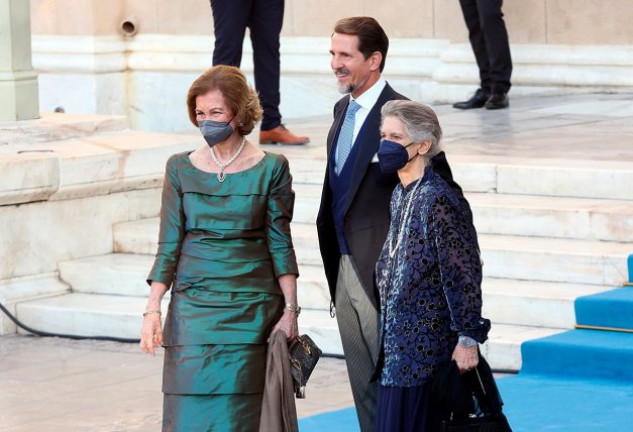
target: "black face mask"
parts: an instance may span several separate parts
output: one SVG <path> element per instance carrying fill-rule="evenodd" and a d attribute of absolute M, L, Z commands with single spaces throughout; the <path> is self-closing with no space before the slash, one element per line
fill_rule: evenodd
<path fill-rule="evenodd" d="M 394 173 L 403 168 L 413 159 L 418 156 L 417 152 L 411 159 L 406 149 L 410 146 L 414 144 L 413 142 L 405 146 L 403 146 L 396 142 L 387 140 L 382 140 L 377 154 L 381 171 L 385 173 Z"/>
<path fill-rule="evenodd" d="M 233 118 L 227 122 L 223 122 L 208 120 L 202 120 L 198 122 L 200 130 L 209 147 L 212 147 L 228 138 L 234 131 L 231 125 Z"/>

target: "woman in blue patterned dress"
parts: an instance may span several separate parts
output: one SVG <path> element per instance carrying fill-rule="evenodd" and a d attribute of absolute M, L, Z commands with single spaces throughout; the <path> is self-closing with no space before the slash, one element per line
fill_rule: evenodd
<path fill-rule="evenodd" d="M 445 181 L 430 168 L 429 159 L 438 153 L 442 132 L 436 115 L 432 109 L 420 103 L 402 100 L 387 102 L 382 109 L 381 144 L 378 154 L 381 170 L 388 172 L 397 172 L 401 183 L 395 187 L 391 202 L 391 226 L 376 268 L 376 279 L 381 298 L 380 339 L 381 356 L 376 372 L 379 381 L 376 432 L 438 431 L 437 420 L 429 412 L 430 383 L 439 366 L 454 359 L 462 373 L 478 365 L 478 344 L 486 340 L 491 322 L 481 317 L 481 289 L 482 271 L 476 234 L 467 202 L 455 193 Z"/>

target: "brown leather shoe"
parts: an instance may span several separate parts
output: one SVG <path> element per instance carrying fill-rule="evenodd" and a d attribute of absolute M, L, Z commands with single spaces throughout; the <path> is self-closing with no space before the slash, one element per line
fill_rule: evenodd
<path fill-rule="evenodd" d="M 282 125 L 280 125 L 270 130 L 260 130 L 259 140 L 260 144 L 270 144 L 293 145 L 303 145 L 310 142 L 309 138 L 304 136 L 298 136 L 292 133 Z"/>

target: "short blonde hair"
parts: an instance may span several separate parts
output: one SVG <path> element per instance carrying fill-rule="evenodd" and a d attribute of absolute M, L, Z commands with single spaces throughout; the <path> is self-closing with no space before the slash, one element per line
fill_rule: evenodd
<path fill-rule="evenodd" d="M 196 98 L 217 89 L 222 95 L 227 106 L 234 114 L 238 124 L 237 131 L 242 136 L 248 135 L 254 128 L 255 124 L 262 119 L 262 111 L 257 93 L 250 86 L 241 70 L 232 66 L 218 65 L 209 69 L 202 74 L 193 82 L 188 91 L 187 98 L 188 115 L 192 123 L 198 128 L 198 122 L 196 118 Z"/>

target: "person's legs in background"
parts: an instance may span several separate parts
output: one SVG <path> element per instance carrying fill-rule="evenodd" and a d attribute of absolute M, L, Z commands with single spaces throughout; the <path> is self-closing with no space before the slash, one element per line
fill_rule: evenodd
<path fill-rule="evenodd" d="M 255 86 L 259 94 L 262 107 L 264 111 L 261 130 L 269 130 L 281 125 L 281 115 L 279 111 L 280 97 L 280 35 L 282 28 L 284 12 L 284 0 L 255 0 L 249 19 L 250 36 L 253 49 L 253 55 Z"/>
<path fill-rule="evenodd" d="M 460 3 L 468 31 L 469 35 L 469 40 L 478 66 L 480 79 L 480 87 L 488 96 L 491 92 L 491 86 L 490 67 L 484 29 L 482 23 L 479 5 L 479 0 L 460 0 Z"/>
<path fill-rule="evenodd" d="M 242 49 L 245 32 L 248 23 L 249 11 L 253 0 L 210 0 L 214 23 L 214 30 L 215 44 L 213 54 L 213 66 L 220 64 L 225 65 L 240 67 L 242 56 Z"/>
<path fill-rule="evenodd" d="M 511 86 L 510 79 L 512 71 L 512 63 L 507 30 L 503 18 L 502 8 L 503 0 L 477 0 L 477 7 L 487 54 L 488 64 L 487 74 L 490 85 L 491 98 L 497 98 L 497 103 L 505 98 Z"/>
<path fill-rule="evenodd" d="M 259 95 L 264 112 L 259 139 L 260 144 L 272 144 L 299 145 L 309 143 L 309 137 L 294 135 L 281 124 L 281 115 L 279 110 L 280 100 L 280 36 L 283 24 L 284 10 L 284 0 L 254 0 L 248 25 L 250 29 L 253 54 L 255 85 Z"/>
<path fill-rule="evenodd" d="M 213 66 L 221 64 L 241 67 L 242 49 L 246 28 L 250 29 L 253 50 L 255 87 L 259 94 L 264 112 L 259 140 L 263 144 L 304 144 L 309 142 L 309 138 L 292 134 L 281 123 L 281 115 L 279 111 L 280 97 L 279 87 L 280 81 L 280 34 L 283 23 L 284 7 L 284 0 L 210 0 L 214 23 L 215 45 L 213 55 Z"/>
<path fill-rule="evenodd" d="M 474 95 L 467 101 L 455 103 L 453 107 L 461 109 L 467 109 L 485 107 L 489 109 L 505 108 L 509 105 L 507 95 L 510 88 L 510 78 L 512 66 L 507 32 L 501 10 L 503 0 L 460 0 L 460 4 L 469 33 L 469 40 L 478 65 L 480 78 L 480 87 Z"/>

